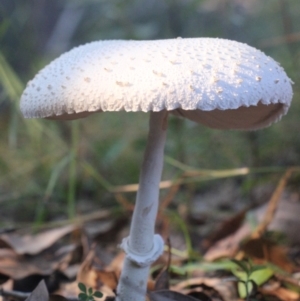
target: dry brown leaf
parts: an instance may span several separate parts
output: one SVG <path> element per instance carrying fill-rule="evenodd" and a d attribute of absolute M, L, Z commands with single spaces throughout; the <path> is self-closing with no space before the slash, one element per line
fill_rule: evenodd
<path fill-rule="evenodd" d="M 60 283 L 60 285 L 59 289 L 54 292 L 52 292 L 56 295 L 64 296 L 71 299 L 76 299 L 78 295 L 78 285 L 77 281 L 73 281 L 73 282 Z"/>
<path fill-rule="evenodd" d="M 48 301 L 49 299 L 49 294 L 45 283 L 44 280 L 42 280 L 30 295 L 25 301 Z"/>
<path fill-rule="evenodd" d="M 14 282 L 12 279 L 9 279 L 9 280 L 2 284 L 1 283 L 1 288 L 2 292 L 5 291 L 9 290 L 10 292 L 13 288 Z M 6 298 L 1 296 L 0 294 L 0 301 L 5 301 Z"/>
<path fill-rule="evenodd" d="M 300 297 L 299 293 L 287 289 L 282 287 L 279 287 L 279 288 L 268 290 L 270 289 L 260 288 L 259 287 L 259 291 L 264 295 L 271 295 L 276 297 L 280 299 L 280 300 L 289 301 L 298 301 L 300 298 Z"/>
<path fill-rule="evenodd" d="M 282 233 L 288 243 L 292 245 L 296 245 L 300 244 L 300 234 L 299 236 L 300 220 L 299 218 L 300 214 L 300 203 L 299 196 L 292 193 L 286 192 L 281 199 L 277 210 L 274 218 L 268 228 L 268 230 Z M 255 214 L 258 221 L 262 221 L 265 214 L 267 206 L 264 206 L 256 210 Z"/>
<path fill-rule="evenodd" d="M 111 289 L 113 291 L 117 288 L 118 280 L 118 278 L 115 272 L 113 271 L 107 271 L 103 270 L 99 271 L 99 270 L 95 273 L 97 273 L 97 277 L 99 282 L 104 285 L 105 285 Z"/>
<path fill-rule="evenodd" d="M 108 295 L 114 295 L 113 290 L 117 285 L 118 277 L 114 270 L 110 271 L 106 270 L 100 271 L 94 268 L 93 264 L 95 257 L 95 246 L 89 252 L 87 256 L 81 265 L 77 277 L 77 283 L 81 282 L 85 284 L 87 288 L 88 286 L 96 290 L 100 290 L 103 294 L 105 298 Z M 119 265 L 117 261 L 113 261 L 110 268 L 114 268 L 118 269 Z M 78 294 L 79 292 L 78 288 L 77 290 Z M 118 256 L 115 258 L 119 258 Z"/>
<path fill-rule="evenodd" d="M 241 241 L 251 234 L 251 229 L 249 225 L 245 224 L 240 228 L 233 234 L 219 241 L 212 246 L 208 249 L 203 258 L 207 261 L 213 261 L 220 258 L 231 258 L 235 256 L 235 255 L 238 251 L 239 250 Z"/>
<path fill-rule="evenodd" d="M 28 276 L 35 274 L 40 275 L 48 275 L 52 274 L 54 270 L 59 269 L 60 265 L 67 263 L 71 260 L 71 254 L 67 252 L 59 252 L 60 250 L 56 252 L 52 251 L 46 251 L 36 256 L 30 256 L 20 255 L 16 254 L 13 250 L 9 249 L 0 249 L 0 273 L 8 276 L 14 279 L 21 279 Z"/>
<path fill-rule="evenodd" d="M 221 224 L 217 229 L 217 230 L 212 233 L 207 239 L 205 239 L 203 244 L 205 248 L 209 247 L 218 241 L 235 233 L 237 229 L 239 229 L 243 222 L 248 209 L 244 209 L 236 214 L 232 217 L 228 219 L 221 223 Z"/>
<path fill-rule="evenodd" d="M 280 200 L 277 210 L 272 222 L 268 223 L 268 230 L 274 231 L 282 233 L 290 244 L 300 244 L 300 237 L 298 234 L 298 230 L 300 226 L 300 222 L 299 218 L 300 212 L 300 203 L 295 201 L 290 193 L 286 193 Z M 234 257 L 238 251 L 243 240 L 251 235 L 252 229 L 249 222 L 245 221 L 245 223 L 233 234 L 219 241 L 218 241 L 209 248 L 204 256 L 207 261 L 212 261 L 224 257 Z M 267 204 L 252 211 L 252 215 L 258 223 L 261 223 L 267 211 Z"/>
<path fill-rule="evenodd" d="M 242 251 L 243 251 L 254 260 L 256 259 L 263 262 L 267 261 L 273 263 L 287 272 L 291 273 L 295 268 L 291 261 L 289 259 L 287 254 L 288 250 L 287 248 L 273 243 L 265 239 L 259 238 L 257 239 L 252 239 L 246 242 L 242 247 Z"/>
<path fill-rule="evenodd" d="M 50 230 L 34 235 L 21 235 L 14 233 L 4 234 L 0 235 L 0 240 L 10 246 L 16 253 L 21 255 L 26 254 L 33 255 L 37 254 L 53 245 L 59 239 L 75 230 L 75 225 L 69 225 L 64 227 Z"/>
<path fill-rule="evenodd" d="M 121 253 L 118 253 L 108 266 L 107 265 L 106 270 L 111 271 L 113 271 L 119 276 L 123 267 L 124 257 L 125 259 L 125 253 L 123 252 L 119 252 Z"/>
<path fill-rule="evenodd" d="M 222 297 L 224 301 L 229 301 L 236 300 L 237 298 L 236 290 L 235 286 L 232 282 L 224 281 L 224 279 L 220 278 L 197 277 L 185 280 L 179 283 L 172 287 L 171 288 L 172 290 L 180 292 L 185 294 L 190 293 L 192 292 L 191 288 L 192 286 L 194 290 L 197 286 L 205 285 L 203 286 L 209 287 L 215 290 Z"/>
<path fill-rule="evenodd" d="M 157 291 L 168 289 L 169 289 L 169 273 L 168 269 L 163 269 L 161 273 L 160 273 L 156 279 L 155 284 L 154 290 Z"/>
<path fill-rule="evenodd" d="M 80 264 L 78 263 L 73 263 L 75 264 L 70 264 L 66 265 L 66 267 L 65 268 L 61 267 L 61 269 L 64 275 L 69 279 L 75 279 L 78 273 L 80 266 Z"/>
<path fill-rule="evenodd" d="M 95 256 L 95 248 L 92 248 L 89 252 L 85 259 L 82 263 L 80 267 L 77 275 L 77 279 L 76 279 L 78 283 L 80 282 L 85 284 L 86 286 L 87 287 L 95 289 L 98 289 L 97 277 L 97 273 L 93 268 L 93 263 Z M 78 292 L 79 294 L 79 289 Z"/>

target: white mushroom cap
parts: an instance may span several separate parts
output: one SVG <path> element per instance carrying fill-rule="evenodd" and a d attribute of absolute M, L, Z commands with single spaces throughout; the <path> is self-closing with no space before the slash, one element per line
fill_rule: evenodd
<path fill-rule="evenodd" d="M 149 41 L 130 41 L 118 40 L 93 42 L 73 49 L 56 59 L 36 75 L 28 84 L 21 98 L 21 110 L 26 118 L 77 119 L 98 111 L 159 111 L 166 109 L 176 115 L 180 115 L 213 128 L 226 129 L 255 129 L 266 126 L 280 119 L 288 110 L 292 97 L 291 81 L 278 63 L 260 51 L 245 44 L 222 39 L 202 38 L 189 38 Z"/>

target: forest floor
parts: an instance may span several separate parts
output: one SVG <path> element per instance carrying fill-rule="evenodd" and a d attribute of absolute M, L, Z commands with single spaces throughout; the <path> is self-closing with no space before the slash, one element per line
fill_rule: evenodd
<path fill-rule="evenodd" d="M 288 170 L 281 178 L 277 185 L 264 184 L 251 190 L 251 203 L 243 201 L 237 181 L 230 179 L 203 193 L 193 195 L 189 204 L 170 204 L 175 195 L 185 188 L 181 185 L 172 186 L 162 197 L 157 223 L 157 231 L 166 239 L 165 252 L 153 265 L 149 276 L 147 297 L 149 301 L 230 300 L 276 300 L 291 301 L 300 299 L 300 189 L 293 184 L 295 176 L 292 170 Z M 103 293 L 102 300 L 113 300 L 124 258 L 124 254 L 117 246 L 128 233 L 133 206 L 120 194 L 120 205 L 118 210 L 106 209 L 99 210 L 93 205 L 85 204 L 87 212 L 79 215 L 73 220 L 53 220 L 38 229 L 30 226 L 0 229 L 0 301 L 37 300 L 41 301 L 77 300 L 81 291 L 81 300 L 97 300 Z M 93 291 L 95 295 L 88 299 L 85 287 Z"/>

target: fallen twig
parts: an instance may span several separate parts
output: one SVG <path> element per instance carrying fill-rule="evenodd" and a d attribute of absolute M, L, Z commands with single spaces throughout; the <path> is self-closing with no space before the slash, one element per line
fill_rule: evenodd
<path fill-rule="evenodd" d="M 262 235 L 266 230 L 269 225 L 272 221 L 276 212 L 280 198 L 284 189 L 286 186 L 288 181 L 294 170 L 293 168 L 289 168 L 281 178 L 279 182 L 268 203 L 267 209 L 263 219 L 251 236 L 252 239 L 256 239 L 262 236 Z"/>

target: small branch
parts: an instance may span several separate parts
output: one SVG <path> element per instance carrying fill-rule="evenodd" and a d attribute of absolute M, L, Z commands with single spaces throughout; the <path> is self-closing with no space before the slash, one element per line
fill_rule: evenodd
<path fill-rule="evenodd" d="M 290 168 L 273 166 L 268 167 L 254 168 L 250 168 L 246 167 L 233 169 L 215 170 L 208 170 L 194 169 L 188 170 L 189 166 L 180 163 L 182 169 L 186 168 L 187 170 L 182 174 L 180 178 L 162 181 L 158 184 L 160 189 L 167 189 L 173 186 L 184 184 L 192 183 L 211 180 L 215 179 L 228 178 L 240 176 L 247 176 L 251 174 L 262 174 L 280 172 L 288 170 Z M 121 185 L 112 187 L 109 192 L 116 194 L 117 193 L 124 193 L 135 192 L 139 189 L 139 184 L 129 184 L 125 185 Z M 291 167 L 295 173 L 300 171 L 300 166 Z"/>
<path fill-rule="evenodd" d="M 266 230 L 269 225 L 272 221 L 276 212 L 280 198 L 285 187 L 294 170 L 293 168 L 289 168 L 281 178 L 270 200 L 269 200 L 267 209 L 263 219 L 254 232 L 252 233 L 251 238 L 254 239 L 261 237 L 262 235 Z"/>

